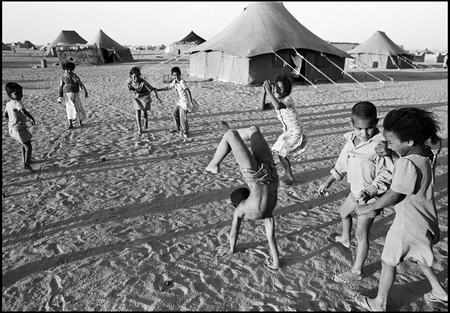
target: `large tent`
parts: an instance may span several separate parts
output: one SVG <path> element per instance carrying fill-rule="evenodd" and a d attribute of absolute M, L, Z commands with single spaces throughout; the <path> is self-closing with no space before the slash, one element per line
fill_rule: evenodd
<path fill-rule="evenodd" d="M 256 2 L 249 4 L 233 22 L 221 32 L 209 40 L 188 50 L 190 57 L 190 76 L 202 78 L 212 78 L 221 81 L 245 85 L 250 84 L 260 84 L 267 80 L 273 81 L 279 75 L 292 73 L 293 68 L 299 69 L 301 76 L 311 81 L 318 80 L 326 80 L 324 75 L 333 80 L 342 79 L 343 75 L 342 71 L 345 61 L 345 57 L 350 57 L 347 53 L 334 47 L 311 32 L 293 17 L 287 10 L 281 2 Z"/>
<path fill-rule="evenodd" d="M 2 42 L 2 50 L 11 50 L 11 47 Z"/>
<path fill-rule="evenodd" d="M 182 54 L 191 48 L 204 42 L 206 40 L 202 38 L 192 31 L 189 34 L 182 39 L 173 43 L 169 46 L 169 50 L 168 52 L 172 55 L 180 55 Z"/>
<path fill-rule="evenodd" d="M 346 52 L 354 57 L 357 66 L 363 67 L 383 69 L 391 69 L 414 68 L 412 64 L 414 55 L 396 44 L 382 31 L 376 31 L 374 34 L 360 45 Z"/>
<path fill-rule="evenodd" d="M 82 45 L 87 43 L 87 41 L 79 35 L 76 31 L 70 30 L 62 30 L 59 34 L 51 43 L 47 45 L 47 51 L 48 55 L 57 56 L 56 50 L 57 46 L 73 46 Z"/>
<path fill-rule="evenodd" d="M 97 46 L 101 53 L 101 58 L 104 63 L 125 62 L 133 62 L 134 60 L 131 53 L 130 49 L 118 43 L 111 38 L 107 35 L 100 29 L 94 38 L 88 42 L 89 47 L 94 45 Z"/>

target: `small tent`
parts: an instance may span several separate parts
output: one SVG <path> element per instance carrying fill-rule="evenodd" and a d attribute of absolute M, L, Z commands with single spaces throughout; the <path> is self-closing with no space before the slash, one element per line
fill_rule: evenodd
<path fill-rule="evenodd" d="M 311 32 L 293 17 L 287 10 L 281 2 L 255 2 L 249 4 L 232 23 L 217 35 L 201 44 L 186 51 L 190 54 L 190 76 L 202 78 L 212 78 L 221 81 L 245 85 L 252 84 L 261 84 L 266 80 L 274 81 L 277 76 L 292 73 L 294 67 L 300 70 L 300 74 L 310 80 L 326 80 L 323 74 L 333 80 L 342 79 L 343 75 L 342 71 L 345 61 L 345 57 L 350 57 L 347 53 L 334 47 Z M 330 59 L 335 65 L 331 64 Z"/>
<path fill-rule="evenodd" d="M 357 65 L 363 67 L 383 69 L 390 69 L 413 68 L 412 64 L 414 55 L 396 44 L 382 31 L 376 31 L 371 37 L 358 46 L 346 52 L 354 57 Z"/>
<path fill-rule="evenodd" d="M 118 43 L 111 38 L 107 35 L 100 29 L 94 38 L 90 41 L 88 43 L 89 46 L 96 45 L 100 51 L 103 63 L 128 62 L 133 62 L 134 60 L 131 53 L 130 49 Z"/>
<path fill-rule="evenodd" d="M 176 42 L 172 43 L 169 47 L 170 47 L 168 51 L 171 55 L 180 55 L 182 54 L 191 48 L 204 42 L 206 40 L 202 38 L 196 34 L 192 31 L 182 39 Z"/>
<path fill-rule="evenodd" d="M 11 47 L 10 47 L 4 43 L 2 41 L 2 50 L 11 50 Z"/>
<path fill-rule="evenodd" d="M 62 30 L 59 34 L 51 43 L 47 45 L 47 51 L 48 55 L 57 56 L 56 49 L 59 46 L 72 46 L 83 45 L 87 43 L 87 41 L 79 35 L 76 31 L 70 30 Z"/>

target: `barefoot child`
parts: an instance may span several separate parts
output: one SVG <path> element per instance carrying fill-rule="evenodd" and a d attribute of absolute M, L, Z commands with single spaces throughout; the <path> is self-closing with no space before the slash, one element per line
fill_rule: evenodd
<path fill-rule="evenodd" d="M 434 152 L 425 143 L 429 138 L 433 145 L 442 141 L 437 135 L 439 128 L 436 117 L 433 113 L 417 108 L 401 108 L 390 111 L 386 116 L 383 123 L 384 135 L 388 143 L 388 147 L 396 152 L 400 157 L 394 164 L 392 182 L 390 188 L 383 196 L 373 203 L 357 206 L 356 211 L 360 218 L 389 205 L 395 205 L 395 218 L 387 234 L 381 258 L 382 264 L 377 296 L 373 299 L 360 295 L 356 297 L 356 302 L 367 310 L 374 311 L 386 311 L 387 300 L 389 292 L 395 280 L 397 265 L 408 259 L 413 259 L 431 284 L 431 291 L 425 294 L 424 299 L 428 302 L 436 302 L 446 305 L 448 304 L 448 294 L 439 282 L 432 267 L 434 258 L 432 246 L 439 241 L 439 228 L 437 210 L 434 197 L 434 173 L 438 151 Z"/>
<path fill-rule="evenodd" d="M 73 62 L 67 61 L 62 62 L 62 67 L 65 73 L 60 80 L 59 91 L 59 95 L 58 102 L 62 103 L 64 101 L 66 107 L 66 111 L 69 123 L 68 130 L 73 129 L 73 122 L 71 121 L 78 119 L 79 125 L 81 127 L 83 126 L 82 122 L 86 116 L 85 111 L 80 99 L 79 92 L 81 88 L 84 92 L 85 99 L 89 96 L 86 88 L 79 77 L 79 76 L 74 73 L 75 65 Z"/>
<path fill-rule="evenodd" d="M 136 67 L 132 67 L 129 73 L 129 78 L 127 81 L 127 86 L 129 91 L 133 92 L 133 105 L 136 112 L 136 120 L 139 134 L 142 135 L 141 116 L 141 110 L 143 113 L 143 115 L 145 122 L 144 126 L 146 130 L 148 127 L 148 113 L 147 111 L 151 110 L 151 104 L 152 100 L 150 95 L 152 91 L 154 92 L 156 97 L 160 103 L 162 102 L 157 93 L 157 89 L 141 77 L 141 72 L 139 68 L 135 66 Z"/>
<path fill-rule="evenodd" d="M 375 152 L 385 139 L 376 126 L 378 122 L 376 107 L 370 102 L 359 102 L 353 106 L 351 116 L 351 124 L 354 130 L 343 135 L 346 142 L 330 175 L 324 183 L 318 189 L 319 195 L 324 195 L 332 183 L 336 180 L 341 181 L 346 175 L 351 191 L 340 208 L 340 213 L 342 221 L 342 235 L 336 236 L 335 241 L 342 243 L 346 248 L 350 248 L 350 241 L 352 226 L 352 214 L 359 203 L 373 202 L 389 188 L 392 175 L 393 162 L 391 156 L 380 156 Z M 355 234 L 358 244 L 355 262 L 351 270 L 332 277 L 335 281 L 345 283 L 362 279 L 363 275 L 362 270 L 369 248 L 369 231 L 376 216 L 380 214 L 382 210 L 377 210 L 368 215 L 358 216 Z"/>
<path fill-rule="evenodd" d="M 214 173 L 220 173 L 220 164 L 227 155 L 232 151 L 242 173 L 243 177 L 249 188 L 239 188 L 232 192 L 231 197 L 232 204 L 235 208 L 229 238 L 230 247 L 220 247 L 217 252 L 221 256 L 234 253 L 242 219 L 255 220 L 263 219 L 265 223 L 266 234 L 269 244 L 272 257 L 264 264 L 271 269 L 277 270 L 281 267 L 275 236 L 275 222 L 272 213 L 277 203 L 278 175 L 269 146 L 258 127 L 254 126 L 243 129 L 230 129 L 226 122 L 221 122 L 225 132 L 218 146 L 214 156 L 206 168 L 207 171 Z M 251 145 L 251 152 L 248 148 L 245 141 L 250 141 Z"/>
<path fill-rule="evenodd" d="M 196 107 L 196 103 L 193 101 L 192 96 L 190 90 L 186 84 L 185 80 L 181 78 L 181 71 L 179 67 L 173 67 L 171 70 L 171 74 L 174 78 L 171 84 L 167 87 L 161 88 L 157 91 L 165 91 L 170 89 L 175 88 L 178 94 L 179 98 L 175 105 L 173 109 L 172 114 L 174 125 L 177 129 L 172 130 L 173 133 L 178 133 L 185 138 L 188 138 L 189 134 L 189 127 L 187 118 L 187 114 Z"/>
<path fill-rule="evenodd" d="M 290 95 L 292 88 L 292 84 L 289 78 L 284 75 L 276 77 L 274 84 L 274 92 L 272 92 L 272 87 L 269 81 L 265 81 L 263 85 L 264 90 L 260 104 L 260 110 L 267 110 L 273 107 L 283 127 L 283 132 L 273 146 L 272 150 L 276 152 L 288 178 L 283 183 L 290 186 L 296 182 L 292 172 L 291 165 L 288 157 L 294 158 L 299 156 L 305 149 L 307 141 L 299 114 Z M 266 96 L 268 96 L 270 103 L 266 103 Z"/>
<path fill-rule="evenodd" d="M 14 82 L 10 82 L 5 85 L 5 90 L 8 96 L 11 100 L 6 103 L 4 115 L 8 120 L 9 134 L 20 143 L 22 144 L 23 168 L 28 170 L 30 173 L 34 173 L 35 171 L 30 165 L 32 153 L 32 146 L 31 141 L 32 135 L 29 131 L 26 122 L 27 116 L 31 121 L 32 125 L 35 125 L 35 119 L 25 108 L 22 102 L 23 94 L 23 88 L 18 84 Z"/>

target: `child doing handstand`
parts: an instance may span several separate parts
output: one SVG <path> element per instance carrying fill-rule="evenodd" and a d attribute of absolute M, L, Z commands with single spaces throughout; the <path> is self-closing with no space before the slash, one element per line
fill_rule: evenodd
<path fill-rule="evenodd" d="M 220 256 L 234 253 L 242 219 L 255 220 L 263 219 L 265 224 L 266 233 L 272 257 L 264 264 L 272 270 L 277 270 L 281 267 L 275 236 L 275 223 L 273 215 L 273 211 L 277 203 L 278 175 L 269 146 L 258 127 L 254 126 L 242 129 L 230 129 L 226 122 L 221 122 L 225 132 L 218 146 L 214 156 L 206 168 L 207 171 L 214 173 L 220 173 L 220 164 L 227 155 L 232 151 L 239 166 L 244 179 L 249 188 L 237 188 L 231 195 L 231 202 L 235 208 L 229 238 L 230 247 L 221 247 L 217 250 Z M 251 152 L 245 142 L 250 140 L 251 148 Z"/>

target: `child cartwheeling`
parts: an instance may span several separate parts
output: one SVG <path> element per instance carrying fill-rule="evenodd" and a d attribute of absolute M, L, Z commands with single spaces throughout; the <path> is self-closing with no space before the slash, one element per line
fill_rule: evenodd
<path fill-rule="evenodd" d="M 35 119 L 25 108 L 22 102 L 23 94 L 23 88 L 18 84 L 14 82 L 10 82 L 5 85 L 5 90 L 10 100 L 6 104 L 4 115 L 8 120 L 9 134 L 22 145 L 23 168 L 28 170 L 30 173 L 34 173 L 35 171 L 30 165 L 32 153 L 32 146 L 31 141 L 32 135 L 29 131 L 26 122 L 27 116 L 31 121 L 32 125 L 35 125 Z"/>
<path fill-rule="evenodd" d="M 435 178 L 434 173 L 438 151 L 434 152 L 426 143 L 429 139 L 432 145 L 442 142 L 436 133 L 440 130 L 435 114 L 422 109 L 409 107 L 392 110 L 386 116 L 383 123 L 383 133 L 389 148 L 395 151 L 400 157 L 395 163 L 390 188 L 382 197 L 372 203 L 358 206 L 355 210 L 359 217 L 369 216 L 380 209 L 390 205 L 395 205 L 395 215 L 394 220 L 386 236 L 383 251 L 381 256 L 382 264 L 377 296 L 373 299 L 360 295 L 356 296 L 356 302 L 369 311 L 386 311 L 387 301 L 389 292 L 395 280 L 397 265 L 408 259 L 415 261 L 431 285 L 431 291 L 423 296 L 427 302 L 434 302 L 448 305 L 448 294 L 438 280 L 432 267 L 434 258 L 433 251 L 433 245 L 439 241 L 439 232 L 438 215 L 434 195 Z"/>
<path fill-rule="evenodd" d="M 290 186 L 296 182 L 292 172 L 291 165 L 288 157 L 295 158 L 305 151 L 307 140 L 300 117 L 293 100 L 290 96 L 292 89 L 292 84 L 290 79 L 285 75 L 281 75 L 276 78 L 274 83 L 273 90 L 269 81 L 263 82 L 263 93 L 260 104 L 260 110 L 274 109 L 283 127 L 283 132 L 272 147 L 272 151 L 276 152 L 283 167 L 287 178 L 283 183 Z M 266 103 L 267 96 L 270 103 Z"/>

